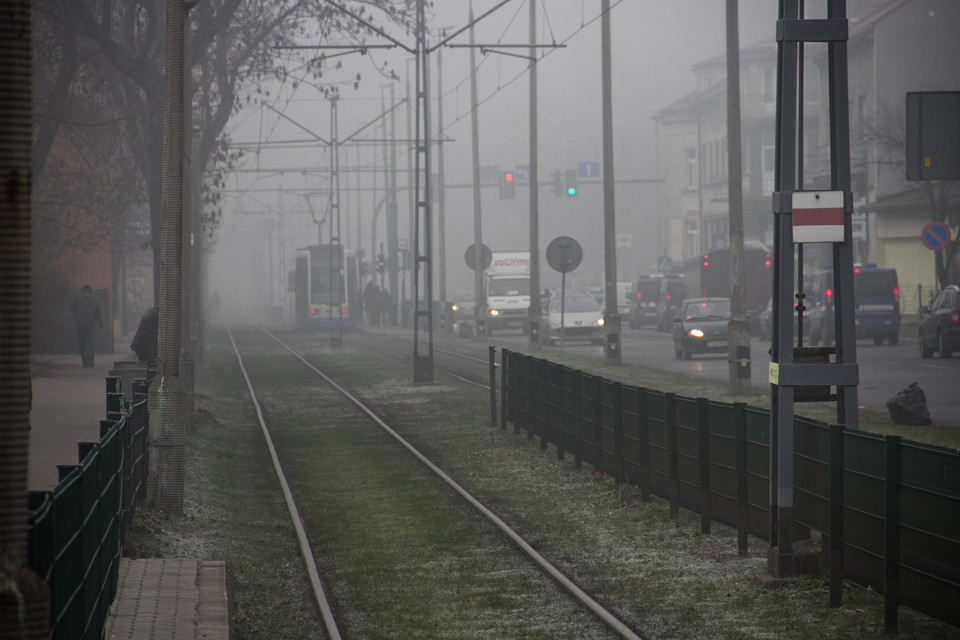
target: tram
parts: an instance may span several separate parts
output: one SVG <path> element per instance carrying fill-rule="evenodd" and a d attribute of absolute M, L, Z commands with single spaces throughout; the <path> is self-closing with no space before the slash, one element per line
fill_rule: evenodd
<path fill-rule="evenodd" d="M 296 249 L 293 274 L 295 328 L 303 330 L 321 328 L 335 329 L 356 327 L 361 321 L 362 297 L 359 259 L 355 252 L 338 245 L 321 244 Z"/>

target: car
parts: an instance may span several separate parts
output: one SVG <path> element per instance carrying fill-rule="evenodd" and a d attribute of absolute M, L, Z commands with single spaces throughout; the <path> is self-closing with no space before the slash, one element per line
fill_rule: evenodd
<path fill-rule="evenodd" d="M 452 303 L 452 309 L 454 313 L 455 322 L 470 321 L 474 319 L 476 304 L 475 296 L 472 291 L 466 292 L 460 292 L 454 295 Z"/>
<path fill-rule="evenodd" d="M 954 351 L 960 351 L 960 288 L 956 285 L 949 285 L 934 299 L 930 306 L 920 308 L 920 319 L 918 331 L 920 354 L 921 358 L 930 358 L 934 352 L 939 351 L 940 358 L 950 358 Z"/>
<path fill-rule="evenodd" d="M 855 318 L 855 339 L 872 339 L 875 345 L 881 345 L 885 339 L 892 345 L 898 345 L 901 321 L 898 275 L 895 269 L 878 267 L 873 264 L 853 266 L 853 303 Z M 813 305 L 808 301 L 810 320 L 810 338 L 812 344 L 832 344 L 835 340 L 833 296 L 834 278 L 832 267 L 814 274 L 812 293 L 817 304 Z"/>
<path fill-rule="evenodd" d="M 593 295 L 587 292 L 569 292 L 563 297 L 558 294 L 550 296 L 541 306 L 542 312 L 540 334 L 542 342 L 547 345 L 553 345 L 559 340 L 566 342 L 576 340 L 583 340 L 598 344 L 603 344 L 604 319 L 600 304 Z"/>
<path fill-rule="evenodd" d="M 666 333 L 671 331 L 674 316 L 686 297 L 686 288 L 683 276 L 668 276 L 663 277 L 660 295 L 657 304 L 657 313 L 658 331 Z"/>
<path fill-rule="evenodd" d="M 658 313 L 657 306 L 659 301 L 662 283 L 662 276 L 653 276 L 643 277 L 635 281 L 631 289 L 631 306 L 629 316 L 629 324 L 631 329 L 638 329 L 645 325 L 652 326 L 657 325 Z"/>
<path fill-rule="evenodd" d="M 726 353 L 728 342 L 728 323 L 730 319 L 730 298 L 698 298 L 686 300 L 673 321 L 673 339 L 676 359 L 690 359 L 694 353 Z"/>

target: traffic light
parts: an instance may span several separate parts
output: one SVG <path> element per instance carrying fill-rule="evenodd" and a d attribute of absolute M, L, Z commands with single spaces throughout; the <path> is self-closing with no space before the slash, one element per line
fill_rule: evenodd
<path fill-rule="evenodd" d="M 552 171 L 552 181 L 551 190 L 554 197 L 560 197 L 564 194 L 563 175 L 562 171 L 558 170 Z"/>
<path fill-rule="evenodd" d="M 500 185 L 500 195 L 501 199 L 515 199 L 515 177 L 513 172 L 507 171 L 502 173 Z"/>
<path fill-rule="evenodd" d="M 577 169 L 568 169 L 566 172 L 566 194 L 569 196 L 575 196 L 577 193 Z"/>

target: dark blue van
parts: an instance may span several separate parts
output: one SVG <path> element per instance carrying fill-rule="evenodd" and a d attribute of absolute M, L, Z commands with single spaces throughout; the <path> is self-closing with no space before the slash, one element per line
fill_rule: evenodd
<path fill-rule="evenodd" d="M 901 320 L 898 277 L 895 269 L 878 267 L 872 264 L 854 266 L 854 302 L 856 339 L 872 339 L 875 345 L 881 345 L 885 339 L 892 345 L 898 344 Z M 808 301 L 810 326 L 810 339 L 813 344 L 832 344 L 835 340 L 833 303 L 834 275 L 831 267 L 815 274 L 811 292 L 812 300 Z"/>

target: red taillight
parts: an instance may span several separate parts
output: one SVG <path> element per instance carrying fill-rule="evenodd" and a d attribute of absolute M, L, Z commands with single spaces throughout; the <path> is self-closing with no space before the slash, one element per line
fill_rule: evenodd
<path fill-rule="evenodd" d="M 709 262 L 705 260 L 703 263 L 704 268 L 709 266 Z"/>
<path fill-rule="evenodd" d="M 312 315 L 316 313 L 316 310 L 312 308 L 310 309 L 309 310 L 309 314 Z"/>
<path fill-rule="evenodd" d="M 825 297 L 829 299 L 830 298 L 832 297 L 832 290 L 828 288 L 825 292 Z"/>
<path fill-rule="evenodd" d="M 345 307 L 341 307 L 341 311 L 340 309 L 342 315 L 346 315 L 347 313 L 347 308 Z"/>
<path fill-rule="evenodd" d="M 860 273 L 860 269 L 859 268 L 855 268 L 854 270 L 854 274 L 858 274 Z"/>
<path fill-rule="evenodd" d="M 666 300 L 669 301 L 671 297 L 669 293 L 666 296 Z"/>
<path fill-rule="evenodd" d="M 899 290 L 897 286 L 895 286 L 893 290 L 894 301 L 894 305 L 898 312 L 899 312 L 900 305 L 899 296 Z"/>
<path fill-rule="evenodd" d="M 960 314 L 956 311 L 951 311 L 947 317 L 948 324 L 955 325 L 960 324 Z"/>
<path fill-rule="evenodd" d="M 642 294 L 641 292 L 637 292 L 636 296 L 637 300 L 640 300 L 642 296 Z"/>
<path fill-rule="evenodd" d="M 766 256 L 765 267 L 770 267 L 771 265 L 771 254 L 767 252 Z"/>

